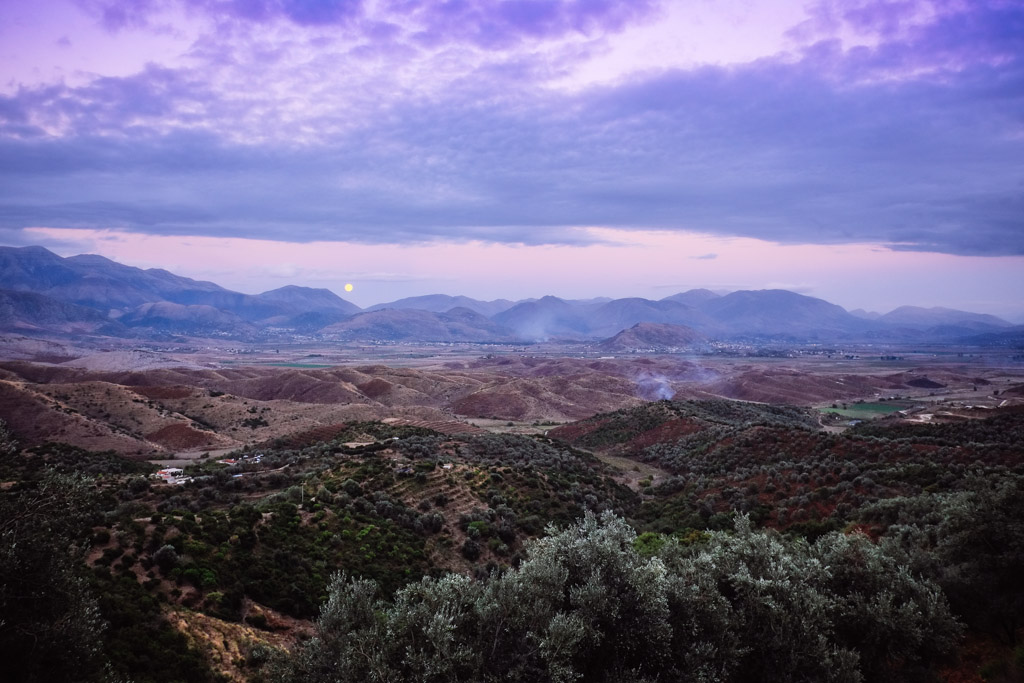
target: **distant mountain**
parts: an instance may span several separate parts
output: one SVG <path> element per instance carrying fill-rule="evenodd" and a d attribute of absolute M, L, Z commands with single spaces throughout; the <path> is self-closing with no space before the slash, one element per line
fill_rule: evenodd
<path fill-rule="evenodd" d="M 659 351 L 671 351 L 696 347 L 707 341 L 706 337 L 692 328 L 679 325 L 641 322 L 599 343 L 598 348 L 603 351 L 614 352 Z"/>
<path fill-rule="evenodd" d="M 346 339 L 373 339 L 395 341 L 477 341 L 486 342 L 611 339 L 623 331 L 630 332 L 619 340 L 623 345 L 675 344 L 656 326 L 678 326 L 712 339 L 764 338 L 796 342 L 846 340 L 962 342 L 971 338 L 987 344 L 1005 345 L 1020 337 L 1016 327 L 994 316 L 942 308 L 900 307 L 882 316 L 859 310 L 852 313 L 826 301 L 784 290 L 737 291 L 723 296 L 705 289 L 694 289 L 654 301 L 642 298 L 564 300 L 550 295 L 539 299 L 481 301 L 468 297 L 437 294 L 410 298 L 373 306 L 365 311 L 328 290 L 290 285 L 255 295 L 231 291 L 211 282 L 194 280 L 159 269 L 140 270 L 93 254 L 63 258 L 41 247 L 0 247 L 0 325 L 0 331 L 20 331 L 36 335 L 102 335 L 140 337 L 165 334 L 234 336 L 247 339 L 296 333 L 307 335 L 325 334 Z"/>
<path fill-rule="evenodd" d="M 710 300 L 720 298 L 720 295 L 707 289 L 693 289 L 663 298 L 661 301 L 671 301 L 684 304 L 695 307 L 699 307 Z"/>
<path fill-rule="evenodd" d="M 269 326 L 292 329 L 299 333 L 308 334 L 315 333 L 328 326 L 345 321 L 353 317 L 352 315 L 340 312 L 323 312 L 313 311 L 299 314 L 288 318 L 274 319 L 269 319 L 265 321 Z"/>
<path fill-rule="evenodd" d="M 874 327 L 873 323 L 853 316 L 841 307 L 819 299 L 784 290 L 759 290 L 755 291 L 739 291 L 708 301 L 701 306 L 702 310 L 721 325 L 729 336 L 768 336 L 797 340 L 828 339 L 864 333 Z"/>
<path fill-rule="evenodd" d="M 566 302 L 572 305 L 587 307 L 604 304 L 613 301 L 614 299 L 607 297 L 594 297 L 587 299 L 567 299 Z"/>
<path fill-rule="evenodd" d="M 323 334 L 337 335 L 344 339 L 365 340 L 454 342 L 513 341 L 517 339 L 516 335 L 508 329 L 474 311 L 464 308 L 456 308 L 444 313 L 410 309 L 401 310 L 387 309 L 360 313 L 344 321 L 330 325 L 319 331 Z"/>
<path fill-rule="evenodd" d="M 973 313 L 941 307 L 926 308 L 913 306 L 902 306 L 880 317 L 879 320 L 892 325 L 923 330 L 944 326 L 967 329 L 979 332 L 996 331 L 1000 329 L 1013 327 L 1012 323 L 992 315 Z"/>
<path fill-rule="evenodd" d="M 867 311 L 863 309 L 860 308 L 849 311 L 850 314 L 856 317 L 865 319 L 870 320 L 876 320 L 880 318 L 882 314 L 872 311 Z"/>
<path fill-rule="evenodd" d="M 264 315 L 255 319 L 264 325 L 291 328 L 304 332 L 310 332 L 346 319 L 362 311 L 359 307 L 339 297 L 329 290 L 321 288 L 311 288 L 290 285 L 256 295 L 255 299 L 269 307 L 263 311 Z"/>
<path fill-rule="evenodd" d="M 640 298 L 626 298 L 610 301 L 593 310 L 587 317 L 589 333 L 594 336 L 607 337 L 641 322 L 688 326 L 708 331 L 717 330 L 717 323 L 705 313 L 691 305 L 672 300 L 652 301 Z"/>
<path fill-rule="evenodd" d="M 165 301 L 142 304 L 132 311 L 118 318 L 118 322 L 133 328 L 147 328 L 158 332 L 188 335 L 203 335 L 215 333 L 227 333 L 236 334 L 255 331 L 254 327 L 235 314 L 206 305 L 186 305 Z"/>
<path fill-rule="evenodd" d="M 487 317 L 491 317 L 514 306 L 516 302 L 503 299 L 491 301 L 482 301 L 463 296 L 452 296 L 441 294 L 428 295 L 406 298 L 387 303 L 378 304 L 368 307 L 367 311 L 381 310 L 390 308 L 400 310 L 405 309 L 422 310 L 440 313 L 459 307 L 468 309 Z"/>
<path fill-rule="evenodd" d="M 282 308 L 293 314 L 312 312 L 336 312 L 351 315 L 361 312 L 361 308 L 339 297 L 328 289 L 303 287 L 292 285 L 282 287 L 256 295 L 256 299 L 273 304 Z"/>
<path fill-rule="evenodd" d="M 967 336 L 956 339 L 960 343 L 982 346 L 1012 348 L 1017 350 L 1024 348 L 1024 325 L 1020 325 L 998 332 L 991 332 Z"/>
<path fill-rule="evenodd" d="M 279 323 L 304 312 L 340 312 L 350 315 L 361 309 L 326 290 L 289 286 L 254 296 L 228 290 L 213 283 L 178 276 L 161 269 L 141 269 L 123 265 L 97 255 L 82 255 L 63 258 L 41 247 L 0 247 L 0 288 L 21 291 L 30 291 L 61 301 L 95 309 L 105 314 L 109 312 L 128 313 L 147 303 L 169 302 L 186 306 L 209 306 L 235 315 L 249 323 L 277 317 Z"/>
<path fill-rule="evenodd" d="M 182 303 L 207 303 L 204 298 L 231 293 L 217 285 L 181 277 L 162 270 L 143 270 L 123 265 L 100 256 L 86 255 L 63 258 L 41 247 L 26 247 L 22 248 L 0 247 L 0 288 L 22 291 L 32 291 L 58 300 L 106 311 L 113 309 L 130 309 L 143 303 L 166 300 Z"/>
<path fill-rule="evenodd" d="M 88 334 L 127 335 L 127 331 L 120 323 L 112 321 L 104 314 L 94 309 L 64 302 L 32 292 L 0 290 L 0 329 L 28 334 L 45 333 L 62 335 L 73 334 Z"/>
<path fill-rule="evenodd" d="M 536 301 L 520 303 L 492 317 L 494 321 L 514 331 L 520 338 L 530 341 L 544 341 L 555 338 L 585 339 L 589 337 L 591 326 L 586 317 L 588 306 L 571 303 L 553 296 L 546 296 Z"/>
<path fill-rule="evenodd" d="M 878 325 L 852 316 L 840 307 L 822 300 L 783 290 L 741 291 L 722 296 L 706 291 L 695 290 L 658 301 L 636 298 L 617 299 L 601 304 L 583 305 L 548 296 L 535 302 L 523 303 L 495 316 L 494 320 L 514 330 L 525 339 L 540 340 L 557 338 L 586 339 L 609 337 L 640 322 L 687 326 L 711 337 L 775 337 L 793 340 L 830 339 L 866 333 Z M 683 303 L 680 299 L 698 302 L 697 306 Z"/>

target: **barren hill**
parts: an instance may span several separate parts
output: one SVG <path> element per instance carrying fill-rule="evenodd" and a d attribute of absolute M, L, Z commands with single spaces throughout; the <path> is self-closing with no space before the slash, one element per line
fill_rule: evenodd
<path fill-rule="evenodd" d="M 100 352 L 67 361 L 60 355 L 76 349 L 33 342 L 19 346 L 21 357 L 52 362 L 0 361 L 0 415 L 26 445 L 54 438 L 89 447 L 144 454 L 238 446 L 356 420 L 394 418 L 441 423 L 476 418 L 534 422 L 576 420 L 658 399 L 725 398 L 805 406 L 897 394 L 922 397 L 959 390 L 971 395 L 971 404 L 988 395 L 997 404 L 1005 400 L 995 392 L 1020 383 L 1020 373 L 975 365 L 939 364 L 898 369 L 877 360 L 859 370 L 843 362 L 790 360 L 765 362 L 648 354 L 616 358 L 576 358 L 506 354 L 410 367 L 375 365 L 320 367 L 286 367 L 234 365 L 219 367 L 186 366 L 167 355 L 140 350 Z M 635 331 L 670 332 L 673 343 L 692 337 L 678 328 L 640 325 Z"/>
<path fill-rule="evenodd" d="M 602 351 L 615 352 L 658 351 L 662 352 L 690 348 L 708 340 L 704 335 L 689 327 L 678 325 L 641 322 L 626 330 L 620 332 L 614 336 L 601 342 L 598 346 Z"/>

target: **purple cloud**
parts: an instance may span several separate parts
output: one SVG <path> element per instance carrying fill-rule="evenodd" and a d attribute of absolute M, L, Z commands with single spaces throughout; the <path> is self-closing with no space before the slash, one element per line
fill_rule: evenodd
<path fill-rule="evenodd" d="M 819 0 L 809 7 L 809 19 L 791 30 L 791 36 L 802 40 L 827 38 L 837 36 L 844 27 L 862 35 L 876 35 L 887 41 L 896 38 L 908 27 L 914 25 L 924 11 L 939 5 L 932 0 Z"/>
<path fill-rule="evenodd" d="M 345 24 L 363 13 L 363 0 L 178 0 L 179 4 L 194 12 L 199 12 L 217 19 L 234 19 L 252 22 L 263 22 L 280 19 L 284 19 L 302 26 Z M 104 26 L 112 31 L 149 26 L 154 16 L 164 9 L 164 4 L 153 0 L 77 0 L 80 6 L 99 18 Z"/>
<path fill-rule="evenodd" d="M 900 3 L 860 3 L 854 20 L 882 36 L 876 46 L 844 50 L 835 39 L 817 40 L 797 62 L 769 58 L 736 67 L 669 70 L 613 85 L 567 93 L 536 86 L 546 63 L 525 52 L 470 65 L 423 91 L 379 68 L 361 81 L 332 81 L 333 71 L 358 67 L 357 57 L 285 44 L 259 44 L 246 54 L 245 69 L 231 68 L 233 53 L 204 53 L 204 67 L 177 70 L 153 66 L 129 78 L 99 78 L 85 85 L 25 88 L 0 100 L 0 226 L 116 226 L 164 234 L 240 235 L 302 241 L 324 239 L 390 242 L 437 238 L 534 243 L 575 243 L 578 225 L 691 230 L 793 243 L 869 242 L 961 254 L 1024 254 L 1023 157 L 1019 112 L 1024 111 L 1024 49 L 1019 49 L 1024 7 L 1008 3 L 945 10 L 929 23 L 914 19 Z M 390 7 L 420 23 L 449 18 L 439 38 L 492 46 L 568 31 L 611 30 L 636 16 L 602 3 L 485 5 L 469 0 L 434 5 L 396 0 Z M 401 67 L 397 51 L 372 52 L 366 58 Z M 394 41 L 398 32 L 388 24 L 375 29 Z M 285 95 L 264 95 L 262 79 Z M 294 67 L 289 54 L 308 50 Z"/>
<path fill-rule="evenodd" d="M 573 32 L 585 35 L 619 31 L 632 21 L 649 16 L 661 0 L 636 0 L 627 3 L 605 0 L 392 0 L 384 5 L 383 14 L 390 22 L 415 23 L 416 40 L 421 44 L 438 45 L 450 42 L 466 42 L 487 48 L 507 47 L 525 40 L 557 37 Z M 301 26 L 330 25 L 347 25 L 365 14 L 364 0 L 178 0 L 185 8 L 218 19 L 231 19 L 259 23 L 283 19 Z M 154 0 L 77 0 L 83 7 L 99 18 L 107 28 L 114 31 L 145 26 L 163 7 Z"/>
<path fill-rule="evenodd" d="M 1024 7 L 1017 3 L 1000 0 L 977 0 L 967 4 L 946 0 L 909 0 L 905 1 L 865 0 L 850 2 L 823 0 L 812 11 L 813 18 L 790 33 L 809 45 L 805 54 L 843 79 L 863 80 L 871 77 L 921 79 L 922 73 L 955 71 L 974 64 L 992 65 L 1018 61 L 1024 49 Z M 845 27 L 857 34 L 875 36 L 878 46 L 841 52 L 836 38 Z"/>
<path fill-rule="evenodd" d="M 180 114 L 181 109 L 201 111 L 216 98 L 207 85 L 185 72 L 160 67 L 151 64 L 142 73 L 122 78 L 99 78 L 84 86 L 76 88 L 63 84 L 30 89 L 22 87 L 17 95 L 9 97 L 0 96 L 0 132 L 8 125 L 23 125 L 31 121 L 37 134 L 44 134 L 46 127 L 71 127 L 65 134 L 69 136 L 115 135 L 120 136 L 148 133 L 147 129 L 165 117 L 181 118 L 186 123 L 191 116 Z M 124 122 L 134 120 L 143 126 L 134 130 Z M 191 114 L 193 120 L 200 114 Z"/>
<path fill-rule="evenodd" d="M 920 2 L 911 1 L 884 1 L 880 2 L 871 2 L 858 6 L 851 7 L 842 12 L 842 16 L 845 21 L 862 33 L 872 33 L 880 36 L 884 39 L 890 39 L 898 36 L 909 23 L 910 25 L 918 14 Z"/>
<path fill-rule="evenodd" d="M 259 22 L 271 18 L 283 17 L 299 25 L 325 25 L 346 23 L 363 12 L 363 0 L 264 0 L 257 2 L 250 0 L 189 0 L 194 4 L 212 13 L 222 13 Z"/>
<path fill-rule="evenodd" d="M 565 0 L 558 2 L 543 0 L 449 0 L 442 2 L 415 0 L 397 0 L 391 6 L 396 15 L 412 16 L 423 27 L 416 37 L 419 44 L 436 45 L 448 42 L 465 42 L 486 48 L 504 48 L 528 39 L 540 39 L 557 37 L 570 33 L 589 35 L 620 31 L 629 23 L 649 16 L 659 6 L 655 0 L 642 0 L 626 3 L 603 0 Z"/>

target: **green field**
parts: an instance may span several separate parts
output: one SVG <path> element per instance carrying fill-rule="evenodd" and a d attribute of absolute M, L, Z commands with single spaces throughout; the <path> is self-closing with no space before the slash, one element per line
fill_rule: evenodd
<path fill-rule="evenodd" d="M 909 405 L 892 402 L 880 403 L 882 402 L 875 402 L 871 403 L 861 403 L 847 404 L 847 408 L 837 408 L 827 407 L 821 408 L 821 412 L 829 412 L 838 414 L 847 417 L 862 419 L 872 419 L 880 417 L 900 411 L 910 407 Z"/>

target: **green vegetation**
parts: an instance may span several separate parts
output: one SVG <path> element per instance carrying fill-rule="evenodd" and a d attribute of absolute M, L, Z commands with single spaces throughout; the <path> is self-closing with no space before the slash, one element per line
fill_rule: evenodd
<path fill-rule="evenodd" d="M 240 630 L 234 673 L 256 680 L 621 681 L 929 680 L 964 630 L 1002 649 L 986 670 L 1010 677 L 1024 622 L 1024 415 L 1002 410 L 986 420 L 928 425 L 876 420 L 835 435 L 821 432 L 809 410 L 747 403 L 662 401 L 560 427 L 541 438 L 512 435 L 445 435 L 417 427 L 365 421 L 297 435 L 232 454 L 235 466 L 204 460 L 186 470 L 192 481 L 169 487 L 149 477 L 153 466 L 55 443 L 20 453 L 0 423 L 0 654 L 16 680 L 217 680 L 209 660 L 167 618 L 190 610 Z M 271 646 L 271 637 L 295 637 L 294 621 L 317 618 L 316 635 L 289 656 Z M 595 450 L 622 469 L 635 462 L 647 475 L 636 492 L 621 484 L 621 472 L 582 448 Z"/>
<path fill-rule="evenodd" d="M 100 616 L 108 624 L 103 634 L 103 650 L 109 669 L 122 679 L 128 679 L 141 683 L 170 683 L 181 681 L 203 683 L 217 680 L 201 653 L 191 646 L 186 638 L 166 621 L 161 610 L 161 601 L 143 587 L 132 573 L 125 571 L 113 572 L 104 567 L 97 567 L 92 578 L 91 592 L 98 597 Z"/>
<path fill-rule="evenodd" d="M 112 451 L 94 452 L 66 444 L 51 442 L 22 452 L 18 457 L 0 457 L 0 479 L 24 481 L 36 479 L 51 471 L 66 474 L 77 474 L 98 477 L 124 475 L 146 475 L 156 471 L 157 467 L 147 462 L 132 461 Z"/>
<path fill-rule="evenodd" d="M 89 590 L 83 556 L 94 492 L 85 480 L 65 475 L 47 474 L 37 481 L 24 484 L 0 496 L 0 656 L 5 674 L 12 680 L 46 682 L 50 681 L 101 680 L 104 661 L 100 639 L 103 627 L 95 595 Z"/>
<path fill-rule="evenodd" d="M 696 547 L 667 542 L 656 556 L 646 558 L 635 550 L 636 536 L 624 521 L 607 512 L 600 519 L 590 514 L 573 526 L 557 530 L 530 546 L 527 558 L 517 567 L 478 582 L 459 575 L 425 579 L 401 589 L 390 601 L 379 598 L 374 583 L 336 575 L 317 623 L 317 635 L 293 657 L 281 657 L 270 677 L 276 681 L 592 681 L 655 680 L 818 681 L 895 680 L 927 669 L 954 645 L 959 629 L 936 585 L 903 572 L 893 559 L 864 537 L 832 534 L 812 546 L 753 529 L 741 518 L 733 533 L 716 532 Z"/>
<path fill-rule="evenodd" d="M 789 428 L 817 429 L 816 419 L 809 410 L 788 406 L 779 406 L 722 400 L 694 401 L 672 401 L 664 400 L 632 408 L 596 416 L 564 428 L 553 430 L 552 434 L 583 432 L 571 442 L 583 448 L 601 448 L 616 444 L 626 444 L 656 429 L 663 429 L 669 434 L 701 429 L 711 426 L 734 428 L 745 428 L 757 426 L 775 426 Z"/>
<path fill-rule="evenodd" d="M 1010 413 L 953 425 L 865 423 L 839 435 L 809 429 L 803 414 L 794 409 L 788 414 L 777 407 L 746 404 L 717 415 L 721 402 L 702 403 L 697 411 L 689 403 L 661 402 L 594 418 L 550 432 L 574 445 L 599 443 L 607 451 L 661 468 L 672 476 L 652 488 L 630 515 L 640 529 L 675 534 L 691 529 L 728 529 L 736 512 L 746 513 L 757 523 L 813 538 L 861 521 L 859 511 L 873 502 L 895 497 L 957 490 L 971 472 L 999 480 L 1009 473 L 1024 474 L 1024 415 Z M 628 432 L 605 427 L 618 423 L 640 424 Z"/>
<path fill-rule="evenodd" d="M 997 445 L 1017 449 L 1024 443 L 1024 421 L 1019 413 L 1005 413 L 981 420 L 970 420 L 953 423 L 923 424 L 919 423 L 871 424 L 858 425 L 852 433 L 860 436 L 880 438 L 903 443 L 916 443 L 952 447 L 968 447 L 979 444 Z"/>
<path fill-rule="evenodd" d="M 835 407 L 823 408 L 822 412 L 835 413 L 846 417 L 864 419 L 872 419 L 876 417 L 893 414 L 909 407 L 909 404 L 901 404 L 874 402 L 865 402 L 863 403 L 856 403 L 846 404 L 841 408 Z"/>

